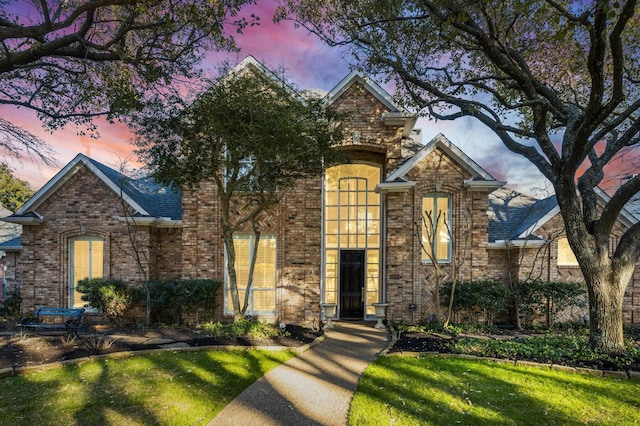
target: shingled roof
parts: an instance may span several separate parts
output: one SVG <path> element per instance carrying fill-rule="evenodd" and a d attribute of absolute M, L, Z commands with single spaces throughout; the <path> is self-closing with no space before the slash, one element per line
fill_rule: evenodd
<path fill-rule="evenodd" d="M 181 191 L 155 183 L 150 177 L 138 178 L 128 178 L 121 173 L 105 165 L 82 154 L 78 154 L 75 158 L 64 167 L 13 215 L 2 219 L 5 221 L 27 225 L 40 223 L 45 219 L 37 213 L 38 207 L 84 166 L 92 172 L 110 188 L 116 195 L 121 196 L 126 203 L 134 210 L 133 216 L 140 220 L 139 224 L 146 224 L 158 226 L 180 226 L 182 217 L 182 196 Z"/>

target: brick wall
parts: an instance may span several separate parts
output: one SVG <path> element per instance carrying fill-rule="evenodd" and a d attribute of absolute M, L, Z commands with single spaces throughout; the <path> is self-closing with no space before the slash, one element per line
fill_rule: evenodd
<path fill-rule="evenodd" d="M 104 238 L 104 275 L 123 280 L 135 286 L 144 276 L 137 265 L 136 257 L 127 226 L 116 219 L 124 213 L 120 198 L 87 168 L 83 166 L 73 175 L 36 210 L 46 219 L 43 224 L 23 227 L 21 259 L 16 268 L 16 284 L 20 289 L 23 300 L 22 311 L 29 312 L 40 306 L 68 306 L 69 264 L 69 243 L 72 238 L 84 235 Z M 144 269 L 149 277 L 159 277 L 172 274 L 164 266 L 156 269 L 158 252 L 164 245 L 164 238 L 160 233 L 153 237 L 149 227 L 139 226 L 135 234 L 135 243 Z M 180 249 L 173 244 L 173 256 L 180 257 Z"/>

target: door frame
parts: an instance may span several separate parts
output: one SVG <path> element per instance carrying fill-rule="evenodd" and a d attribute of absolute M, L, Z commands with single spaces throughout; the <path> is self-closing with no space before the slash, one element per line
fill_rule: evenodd
<path fill-rule="evenodd" d="M 365 317 L 365 300 L 364 296 L 366 292 L 366 249 L 339 249 L 339 261 L 338 265 L 339 275 L 338 291 L 339 309 L 339 317 L 342 319 L 356 319 L 363 320 Z M 343 301 L 343 297 L 345 297 L 345 288 L 343 280 L 344 279 L 342 271 L 343 261 L 343 255 L 348 252 L 361 254 L 360 267 L 361 273 L 360 280 L 359 303 L 358 301 L 359 307 L 357 311 L 353 310 L 349 310 L 349 315 L 345 316 L 345 307 Z"/>

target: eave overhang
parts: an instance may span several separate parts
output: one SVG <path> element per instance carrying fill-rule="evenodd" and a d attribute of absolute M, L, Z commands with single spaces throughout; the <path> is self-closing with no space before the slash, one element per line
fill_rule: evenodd
<path fill-rule="evenodd" d="M 0 219 L 0 221 L 22 225 L 41 225 L 44 221 L 44 217 L 36 212 L 29 212 L 25 214 L 14 214 Z"/>
<path fill-rule="evenodd" d="M 506 184 L 506 181 L 495 181 L 477 180 L 473 178 L 469 179 L 465 179 L 463 183 L 465 188 L 466 188 L 470 191 L 479 191 L 486 192 L 490 193 L 500 188 Z"/>
<path fill-rule="evenodd" d="M 534 239 L 521 239 L 517 240 L 498 240 L 494 242 L 489 242 L 486 249 L 495 250 L 503 250 L 515 248 L 537 248 L 542 247 L 549 243 L 545 240 L 539 239 L 532 240 Z"/>
<path fill-rule="evenodd" d="M 388 193 L 398 193 L 407 192 L 416 185 L 416 182 L 410 181 L 406 181 L 402 182 L 383 182 L 378 184 L 375 188 L 375 192 L 383 194 Z"/>
<path fill-rule="evenodd" d="M 382 114 L 382 120 L 385 125 L 390 126 L 403 126 L 402 136 L 408 137 L 413 129 L 417 121 L 417 115 L 412 113 L 404 112 L 388 112 Z"/>
<path fill-rule="evenodd" d="M 148 216 L 144 217 L 124 216 L 118 216 L 117 219 L 118 221 L 128 223 L 135 225 L 144 226 L 149 226 L 159 228 L 182 228 L 182 221 L 169 218 L 170 217 L 154 217 Z"/>

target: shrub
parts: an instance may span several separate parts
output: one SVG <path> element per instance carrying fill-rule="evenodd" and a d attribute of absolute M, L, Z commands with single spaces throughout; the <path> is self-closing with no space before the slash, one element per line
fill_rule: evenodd
<path fill-rule="evenodd" d="M 493 321 L 497 313 L 506 311 L 509 308 L 512 294 L 509 288 L 501 282 L 486 279 L 477 281 L 457 281 L 453 304 L 454 311 L 466 310 L 471 311 L 481 311 L 485 312 L 487 325 L 493 325 Z M 441 294 L 445 304 L 449 303 L 450 294 L 452 282 L 445 282 L 441 290 Z"/>
<path fill-rule="evenodd" d="M 16 318 L 20 316 L 20 312 L 22 299 L 18 290 L 7 292 L 7 297 L 3 300 L 0 306 L 0 315 L 5 316 L 11 318 Z"/>
<path fill-rule="evenodd" d="M 214 336 L 220 337 L 235 338 L 244 336 L 256 338 L 273 338 L 282 335 L 282 330 L 272 324 L 265 321 L 259 321 L 244 319 L 232 323 L 224 324 L 219 322 L 203 324 L 201 328 L 206 332 Z"/>
<path fill-rule="evenodd" d="M 207 279 L 190 279 L 186 280 L 172 280 L 152 281 L 145 283 L 143 288 L 137 290 L 137 299 L 148 305 L 151 313 L 151 321 L 156 323 L 175 324 L 185 323 L 189 317 L 196 322 L 212 320 L 215 314 L 215 308 L 217 304 L 217 296 L 221 283 Z"/>
<path fill-rule="evenodd" d="M 544 316 L 546 321 L 547 328 L 551 329 L 554 325 L 559 312 L 571 306 L 582 307 L 586 306 L 586 288 L 584 284 L 576 282 L 568 282 L 533 280 L 518 282 L 515 287 L 516 291 L 519 296 L 519 302 L 520 312 L 525 315 L 525 321 L 530 325 L 536 316 Z"/>
<path fill-rule="evenodd" d="M 90 306 L 104 313 L 108 320 L 115 323 L 119 323 L 132 302 L 132 289 L 125 284 L 122 280 L 107 278 L 95 278 L 93 279 L 86 279 L 79 281 L 76 287 L 77 292 L 85 293 L 81 297 L 83 301 L 87 301 Z"/>

